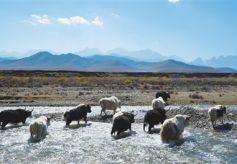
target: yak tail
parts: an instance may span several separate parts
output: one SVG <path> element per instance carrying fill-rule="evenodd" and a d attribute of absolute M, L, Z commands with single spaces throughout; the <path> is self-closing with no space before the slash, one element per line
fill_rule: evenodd
<path fill-rule="evenodd" d="M 99 100 L 99 104 L 101 107 L 102 103 L 103 100 Z"/>
<path fill-rule="evenodd" d="M 114 125 L 112 126 L 111 135 L 113 135 L 116 131 L 116 129 Z"/>
<path fill-rule="evenodd" d="M 145 132 L 145 128 L 147 124 L 145 121 L 143 124 L 143 129 Z"/>
<path fill-rule="evenodd" d="M 2 125 L 2 122 L 1 124 L 2 120 L 2 114 L 0 112 L 0 125 Z"/>

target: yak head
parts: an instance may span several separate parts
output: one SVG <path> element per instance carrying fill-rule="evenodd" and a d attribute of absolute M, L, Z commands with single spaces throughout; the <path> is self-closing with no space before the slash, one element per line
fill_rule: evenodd
<path fill-rule="evenodd" d="M 167 96 L 167 98 L 170 98 L 170 93 L 168 92 L 166 92 Z"/>
<path fill-rule="evenodd" d="M 167 118 L 166 114 L 166 110 L 165 109 L 161 109 L 160 111 L 161 115 L 161 121 L 162 125 L 163 123 Z"/>
<path fill-rule="evenodd" d="M 69 115 L 70 112 L 68 111 L 66 111 L 63 116 L 63 120 L 66 121 L 67 121 L 67 119 Z"/>
<path fill-rule="evenodd" d="M 50 124 L 51 117 L 47 117 L 47 126 L 51 125 Z"/>
<path fill-rule="evenodd" d="M 135 121 L 134 117 L 136 116 L 132 113 L 134 112 L 124 112 L 124 114 L 123 115 L 127 117 L 129 119 L 130 123 L 134 123 Z"/>
<path fill-rule="evenodd" d="M 222 105 L 221 104 L 220 108 L 223 112 L 223 114 L 226 114 L 226 107 Z"/>
<path fill-rule="evenodd" d="M 20 109 L 16 109 L 16 111 L 20 113 L 20 115 L 27 118 L 28 117 L 32 116 L 33 108 L 32 110 Z"/>
<path fill-rule="evenodd" d="M 85 105 L 85 110 L 86 108 L 87 113 L 91 113 L 92 111 L 91 110 L 91 106 L 89 105 Z"/>

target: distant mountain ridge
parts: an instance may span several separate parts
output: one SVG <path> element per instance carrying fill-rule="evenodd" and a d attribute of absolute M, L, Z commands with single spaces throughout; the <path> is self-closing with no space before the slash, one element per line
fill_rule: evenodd
<path fill-rule="evenodd" d="M 138 61 L 130 59 L 123 57 L 111 55 L 104 55 L 96 54 L 91 56 L 85 57 L 80 56 L 72 53 L 58 55 L 54 55 L 46 51 L 42 51 L 35 54 L 31 56 L 13 60 L 6 60 L 0 61 L 0 69 L 3 70 L 69 70 L 84 71 L 88 71 L 119 72 L 196 72 L 225 73 L 232 73 L 237 72 L 233 69 L 229 68 L 216 68 L 205 66 L 198 66 L 189 64 L 171 59 L 158 62 L 148 62 Z"/>
<path fill-rule="evenodd" d="M 0 63 L 1 61 L 10 60 L 14 60 L 18 58 L 10 57 L 0 57 Z"/>
<path fill-rule="evenodd" d="M 176 61 L 181 61 L 185 63 L 187 63 L 191 65 L 204 66 L 210 67 L 221 68 L 223 71 L 223 68 L 231 68 L 237 70 L 237 54 L 235 57 L 234 55 L 230 56 L 225 56 L 213 57 L 208 59 L 204 59 L 200 57 L 197 58 L 190 62 L 175 55 L 173 55 L 165 56 L 158 52 L 150 49 L 133 50 L 129 50 L 122 48 L 117 48 L 106 51 L 101 51 L 100 49 L 94 48 L 86 48 L 79 51 L 70 54 L 78 55 L 82 57 L 89 57 L 97 54 L 101 55 L 119 57 L 130 59 L 134 61 L 140 62 L 144 61 L 145 62 L 159 62 L 167 60 L 172 59 Z M 51 50 L 28 50 L 30 51 L 24 53 L 20 53 L 16 51 L 8 52 L 4 51 L 0 51 L 0 62 L 6 60 L 13 60 L 17 59 L 17 58 L 12 56 L 18 56 L 18 58 L 32 55 L 30 54 L 35 54 L 38 52 L 49 52 L 52 54 L 58 54 L 58 53 Z"/>
<path fill-rule="evenodd" d="M 203 58 L 198 58 L 194 60 L 191 62 L 189 63 L 191 64 L 204 66 L 221 67 L 229 67 L 234 69 L 237 70 L 237 56 L 220 56 L 218 57 L 213 57 L 209 59 L 205 60 L 201 59 Z"/>
<path fill-rule="evenodd" d="M 86 48 L 86 49 L 76 52 L 76 54 L 83 56 L 90 56 L 95 54 L 99 54 L 110 55 L 115 56 L 128 58 L 137 61 L 141 61 L 156 62 L 165 60 L 170 59 L 179 60 L 181 61 L 184 60 L 174 55 L 170 56 L 164 56 L 161 54 L 157 52 L 150 49 L 143 49 L 134 51 L 130 51 L 122 48 L 117 48 L 109 50 L 105 52 L 100 51 L 99 49 L 93 48 Z"/>

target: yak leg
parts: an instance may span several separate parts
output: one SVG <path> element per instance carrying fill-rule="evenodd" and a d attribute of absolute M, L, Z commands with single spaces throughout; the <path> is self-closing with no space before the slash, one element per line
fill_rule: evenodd
<path fill-rule="evenodd" d="M 38 132 L 37 137 L 37 139 L 42 139 L 44 137 L 43 130 L 41 128 Z"/>
<path fill-rule="evenodd" d="M 67 121 L 66 124 L 66 126 L 70 126 L 69 125 L 71 122 L 72 121 Z"/>
<path fill-rule="evenodd" d="M 117 136 L 119 136 L 121 132 L 121 131 L 118 130 L 117 132 Z"/>
<path fill-rule="evenodd" d="M 87 117 L 84 117 L 84 120 L 87 125 Z"/>
<path fill-rule="evenodd" d="M 215 125 L 216 127 L 216 121 L 212 121 L 212 123 L 213 129 Z"/>
<path fill-rule="evenodd" d="M 150 133 L 152 128 L 153 128 L 153 125 L 149 124 L 148 132 Z"/>
<path fill-rule="evenodd" d="M 106 116 L 107 116 L 106 110 L 103 111 Z"/>
<path fill-rule="evenodd" d="M 81 120 L 78 120 L 77 125 L 79 125 L 79 121 Z"/>
<path fill-rule="evenodd" d="M 211 121 L 212 126 L 214 129 L 214 121 Z"/>
<path fill-rule="evenodd" d="M 179 136 L 179 139 L 183 139 L 183 135 L 182 132 Z"/>
<path fill-rule="evenodd" d="M 9 123 L 6 122 L 2 122 L 2 129 L 4 129 L 4 127 Z"/>
<path fill-rule="evenodd" d="M 100 115 L 102 116 L 102 112 L 104 112 L 104 114 L 106 114 L 105 111 L 104 107 L 103 109 L 102 107 Z"/>
<path fill-rule="evenodd" d="M 25 124 L 26 119 L 25 119 L 21 121 L 23 122 L 21 123 Z"/>

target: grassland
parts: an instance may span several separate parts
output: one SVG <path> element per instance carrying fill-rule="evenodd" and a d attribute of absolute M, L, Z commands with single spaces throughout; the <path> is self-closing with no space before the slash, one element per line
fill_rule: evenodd
<path fill-rule="evenodd" d="M 107 96 L 114 95 L 118 97 L 122 100 L 123 105 L 150 105 L 151 101 L 158 90 L 165 90 L 171 93 L 170 104 L 188 104 L 192 103 L 213 104 L 219 103 L 224 104 L 237 104 L 237 74 L 207 74 L 197 73 L 193 74 L 161 73 L 120 73 L 86 72 L 49 71 L 0 71 L 0 101 L 1 105 L 75 105 L 79 103 L 89 103 L 93 105 L 97 105 L 100 98 Z"/>

